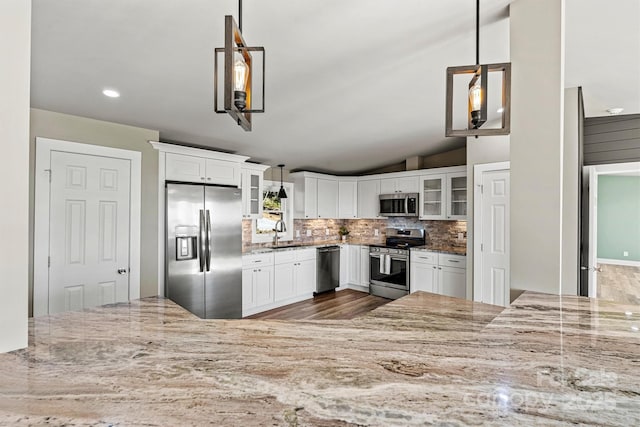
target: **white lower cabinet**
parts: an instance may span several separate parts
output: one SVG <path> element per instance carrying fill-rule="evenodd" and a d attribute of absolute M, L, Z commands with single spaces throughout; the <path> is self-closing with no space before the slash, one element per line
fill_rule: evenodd
<path fill-rule="evenodd" d="M 411 266 L 410 277 L 411 292 L 420 291 L 424 291 L 432 293 L 438 293 L 438 266 L 424 263 L 425 264 L 411 261 Z"/>
<path fill-rule="evenodd" d="M 275 308 L 311 297 L 316 288 L 316 248 L 300 250 L 288 251 L 277 251 L 272 253 L 255 255 L 247 255 L 243 257 L 243 317 Z"/>
<path fill-rule="evenodd" d="M 243 256 L 242 287 L 242 297 L 243 315 L 253 314 L 250 312 L 257 307 L 274 303 L 274 277 L 273 254 L 267 253 L 265 254 Z"/>
<path fill-rule="evenodd" d="M 360 245 L 348 245 L 348 254 L 349 252 L 348 260 L 349 268 L 348 283 L 358 285 L 356 284 L 360 284 L 361 267 L 361 260 Z"/>
<path fill-rule="evenodd" d="M 274 301 L 274 295 L 273 266 L 262 266 L 253 268 L 244 268 L 242 277 L 243 293 L 243 311 L 271 303 Z"/>
<path fill-rule="evenodd" d="M 346 287 L 349 282 L 349 275 L 350 271 L 349 266 L 349 245 L 343 244 L 340 247 L 340 287 Z"/>
<path fill-rule="evenodd" d="M 442 266 L 439 269 L 439 275 L 438 280 L 440 284 L 440 293 L 447 296 L 466 299 L 466 269 L 462 268 L 457 268 Z"/>
<path fill-rule="evenodd" d="M 341 263 L 340 286 L 345 287 L 350 287 L 367 292 L 369 288 L 369 246 L 361 245 L 347 244 L 342 246 L 341 251 Z"/>
<path fill-rule="evenodd" d="M 275 292 L 275 301 L 283 300 L 294 297 L 296 294 L 296 284 L 294 278 L 294 263 L 285 263 L 281 264 L 276 264 L 274 268 Z"/>
<path fill-rule="evenodd" d="M 423 291 L 459 298 L 466 298 L 466 257 L 459 255 L 452 255 L 433 252 L 412 250 L 410 257 L 410 292 Z"/>
<path fill-rule="evenodd" d="M 308 296 L 316 291 L 316 260 L 311 260 L 299 261 L 295 267 L 294 272 L 294 277 L 297 287 L 297 295 L 301 295 Z"/>
<path fill-rule="evenodd" d="M 369 266 L 369 246 L 360 246 L 360 285 L 364 287 L 369 288 L 369 281 L 370 277 Z"/>

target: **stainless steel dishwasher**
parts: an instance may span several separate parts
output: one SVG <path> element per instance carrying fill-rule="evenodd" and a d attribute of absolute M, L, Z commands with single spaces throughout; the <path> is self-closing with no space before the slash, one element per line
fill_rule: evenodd
<path fill-rule="evenodd" d="M 334 290 L 339 286 L 340 274 L 340 246 L 325 246 L 317 249 L 317 269 L 316 267 L 317 282 L 315 295 L 325 292 Z"/>

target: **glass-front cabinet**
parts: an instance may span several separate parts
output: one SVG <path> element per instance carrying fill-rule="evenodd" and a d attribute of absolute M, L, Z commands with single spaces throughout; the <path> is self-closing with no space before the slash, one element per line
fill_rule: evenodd
<path fill-rule="evenodd" d="M 447 174 L 448 201 L 447 208 L 447 219 L 456 220 L 467 220 L 467 176 L 465 172 L 460 173 L 451 173 Z"/>
<path fill-rule="evenodd" d="M 425 220 L 467 220 L 467 191 L 466 184 L 467 180 L 466 171 L 456 172 L 424 175 L 420 177 L 420 219 Z"/>
<path fill-rule="evenodd" d="M 264 170 L 269 167 L 264 165 L 244 164 L 241 168 L 241 173 L 242 177 L 241 186 L 242 190 L 243 218 L 248 219 L 259 219 L 262 215 L 262 203 L 264 175 Z"/>
<path fill-rule="evenodd" d="M 420 179 L 420 219 L 446 219 L 446 174 L 432 174 L 434 175 L 422 176 Z"/>

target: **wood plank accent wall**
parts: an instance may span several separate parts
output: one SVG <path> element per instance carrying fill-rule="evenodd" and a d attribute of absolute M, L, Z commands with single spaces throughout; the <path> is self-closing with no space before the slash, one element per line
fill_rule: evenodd
<path fill-rule="evenodd" d="M 635 162 L 640 161 L 640 113 L 631 115 L 624 115 L 604 117 L 586 118 L 584 125 L 584 165 L 591 165 L 615 163 Z"/>

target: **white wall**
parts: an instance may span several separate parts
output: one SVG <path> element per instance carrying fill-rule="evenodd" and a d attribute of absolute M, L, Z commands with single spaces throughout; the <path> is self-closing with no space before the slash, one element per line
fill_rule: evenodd
<path fill-rule="evenodd" d="M 0 5 L 0 136 L 3 164 L 0 168 L 0 198 L 2 205 L 0 216 L 0 235 L 3 241 L 0 250 L 0 353 L 26 347 L 28 338 L 27 326 L 28 310 L 27 298 L 28 292 L 28 176 L 29 143 L 30 67 L 31 1 L 19 0 L 1 0 Z"/>
<path fill-rule="evenodd" d="M 511 289 L 531 290 L 556 294 L 560 293 L 562 252 L 562 180 L 564 93 L 564 0 L 515 0 L 510 7 L 510 36 L 512 71 L 512 125 L 510 155 L 511 172 Z"/>
<path fill-rule="evenodd" d="M 579 166 L 579 103 L 578 88 L 565 88 L 564 121 L 563 174 L 562 227 L 562 271 L 561 294 L 578 295 L 578 275 L 579 257 L 578 242 L 579 236 L 578 221 L 580 197 L 579 184 L 580 186 L 579 176 L 581 172 Z"/>

